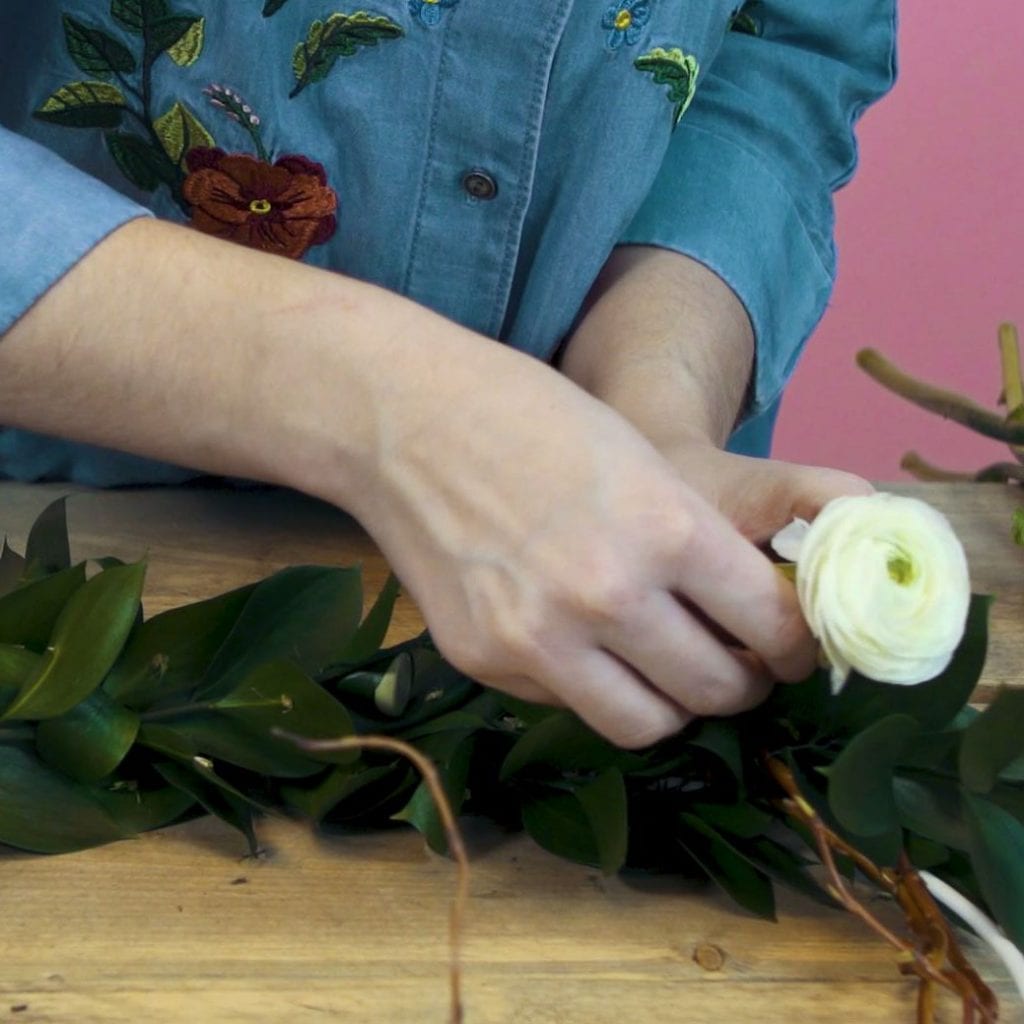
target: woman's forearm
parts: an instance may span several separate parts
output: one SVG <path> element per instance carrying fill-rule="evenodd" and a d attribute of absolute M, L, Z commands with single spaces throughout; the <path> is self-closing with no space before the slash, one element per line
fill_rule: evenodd
<path fill-rule="evenodd" d="M 752 327 L 742 304 L 728 286 L 702 264 L 679 253 L 654 247 L 626 246 L 614 250 L 593 288 L 585 312 L 564 353 L 561 366 L 568 377 L 624 415 L 658 446 L 668 445 L 682 432 L 698 431 L 719 446 L 726 441 L 741 410 L 753 365 L 754 343 Z"/>

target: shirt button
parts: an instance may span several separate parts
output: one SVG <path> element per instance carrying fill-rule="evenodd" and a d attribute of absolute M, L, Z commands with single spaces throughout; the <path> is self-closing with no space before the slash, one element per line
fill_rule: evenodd
<path fill-rule="evenodd" d="M 489 200 L 494 198 L 498 191 L 498 184 L 491 175 L 481 170 L 470 170 L 463 176 L 462 183 L 464 190 L 472 197 L 481 200 Z"/>

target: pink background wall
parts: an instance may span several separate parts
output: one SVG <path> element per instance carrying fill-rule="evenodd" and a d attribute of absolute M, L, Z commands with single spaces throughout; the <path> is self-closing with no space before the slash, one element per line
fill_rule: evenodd
<path fill-rule="evenodd" d="M 1016 320 L 1024 333 L 1024 87 L 1020 71 L 1024 57 L 1024 10 L 1018 0 L 983 0 L 968 5 L 936 4 L 930 0 L 903 0 L 901 5 L 900 78 L 892 94 L 860 122 L 861 167 L 852 184 L 837 195 L 839 278 L 832 304 L 800 364 L 782 407 L 774 453 L 779 458 L 842 467 L 875 479 L 906 479 L 898 460 L 908 447 L 949 468 L 972 469 L 1005 456 L 1004 447 L 914 408 L 885 391 L 855 367 L 854 356 L 859 347 L 874 346 L 907 371 L 993 406 L 1000 389 L 996 328 L 1001 320 Z"/>

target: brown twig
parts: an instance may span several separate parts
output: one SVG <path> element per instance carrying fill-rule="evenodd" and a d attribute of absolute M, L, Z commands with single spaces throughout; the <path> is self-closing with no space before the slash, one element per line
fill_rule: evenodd
<path fill-rule="evenodd" d="M 906 374 L 875 350 L 870 348 L 859 351 L 856 358 L 858 365 L 883 386 L 926 410 L 963 424 L 978 433 L 1014 445 L 1024 445 L 1024 423 L 1008 423 L 1005 418 L 957 392 L 939 388 Z"/>
<path fill-rule="evenodd" d="M 274 734 L 293 741 L 303 750 L 321 752 L 348 750 L 384 750 L 405 756 L 422 775 L 441 818 L 451 854 L 456 863 L 457 873 L 456 894 L 451 907 L 449 922 L 450 968 L 450 1024 L 462 1024 L 464 1015 L 461 993 L 461 949 L 464 917 L 469 894 L 470 868 L 464 842 L 449 800 L 434 764 L 416 748 L 401 740 L 383 736 L 348 736 L 331 740 L 312 740 L 274 728 Z"/>
<path fill-rule="evenodd" d="M 915 451 L 908 451 L 901 459 L 901 468 L 914 475 L 917 479 L 930 482 L 964 482 L 1005 483 L 1011 481 L 1024 482 L 1024 465 L 1010 462 L 1000 462 L 992 464 L 976 472 L 965 472 L 949 471 L 928 462 Z"/>
<path fill-rule="evenodd" d="M 964 1024 L 974 1024 L 980 1013 L 981 1024 L 993 1024 L 999 1019 L 997 998 L 969 963 L 945 918 L 904 853 L 897 869 L 882 868 L 858 851 L 829 828 L 802 794 L 793 774 L 782 761 L 770 756 L 765 759 L 768 770 L 787 797 L 779 802 L 785 812 L 809 829 L 828 878 L 827 890 L 838 903 L 859 918 L 899 952 L 901 973 L 914 974 L 919 980 L 918 1024 L 934 1024 L 936 985 L 956 993 L 962 1001 Z M 840 875 L 835 862 L 835 851 L 851 858 L 861 872 L 898 902 L 917 941 L 913 943 L 896 935 L 863 905 Z"/>

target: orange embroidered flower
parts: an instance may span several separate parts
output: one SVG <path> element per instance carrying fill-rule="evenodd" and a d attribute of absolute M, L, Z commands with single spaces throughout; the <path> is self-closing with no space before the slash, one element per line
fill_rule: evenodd
<path fill-rule="evenodd" d="M 182 185 L 182 194 L 191 207 L 191 225 L 200 231 L 254 248 L 296 259 L 301 258 L 311 246 L 322 244 L 331 238 L 336 228 L 337 197 L 333 189 L 328 186 L 324 167 L 300 155 L 286 155 L 272 163 L 244 154 L 227 154 L 221 149 L 198 147 L 188 153 L 186 159 L 189 172 Z"/>

